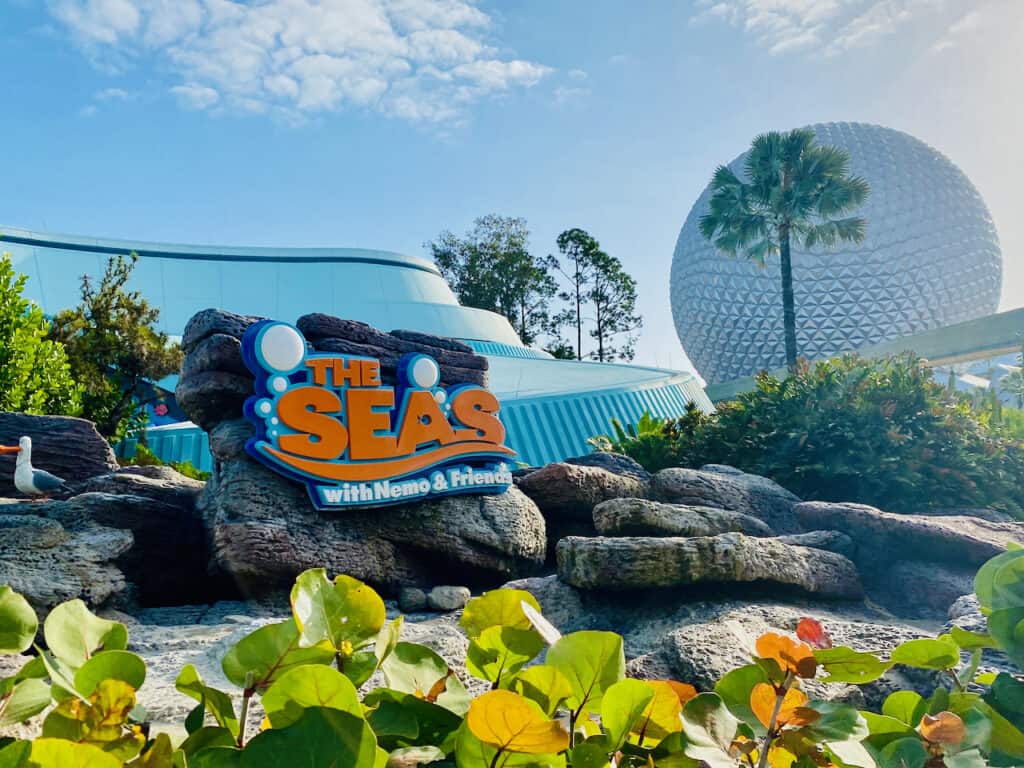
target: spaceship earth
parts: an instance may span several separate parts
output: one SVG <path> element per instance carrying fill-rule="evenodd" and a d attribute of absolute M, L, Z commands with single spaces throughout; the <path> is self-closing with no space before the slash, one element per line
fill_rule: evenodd
<path fill-rule="evenodd" d="M 872 186 L 868 200 L 856 213 L 867 220 L 867 238 L 859 245 L 843 244 L 832 250 L 792 248 L 799 354 L 810 359 L 824 358 L 864 346 L 992 314 L 998 306 L 1002 279 L 1002 258 L 994 222 L 981 196 L 963 172 L 940 152 L 906 133 L 876 125 L 843 122 L 812 125 L 819 142 L 844 148 L 851 155 L 850 172 L 865 177 Z M 693 206 L 677 239 L 671 271 L 670 297 L 676 329 L 688 356 L 709 384 L 785 366 L 779 259 L 773 257 L 763 268 L 743 258 L 733 258 L 717 250 L 699 231 L 698 220 L 707 210 L 711 193 L 707 187 Z M 742 177 L 743 154 L 728 165 Z"/>

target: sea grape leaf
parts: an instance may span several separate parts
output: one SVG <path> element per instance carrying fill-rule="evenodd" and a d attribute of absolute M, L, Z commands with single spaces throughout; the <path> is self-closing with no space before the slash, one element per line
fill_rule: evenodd
<path fill-rule="evenodd" d="M 896 691 L 888 696 L 883 703 L 882 714 L 895 719 L 911 727 L 916 725 L 927 712 L 927 704 L 921 695 L 913 691 Z"/>
<path fill-rule="evenodd" d="M 431 700 L 432 691 L 439 685 L 443 685 L 441 692 L 433 695 L 433 701 L 460 715 L 467 711 L 469 704 L 469 696 L 463 684 L 454 674 L 445 660 L 432 650 L 422 645 L 400 641 L 381 666 L 387 683 L 390 688 Z"/>
<path fill-rule="evenodd" d="M 335 651 L 326 644 L 309 647 L 300 647 L 300 632 L 293 618 L 282 622 L 261 627 L 243 638 L 230 649 L 222 660 L 222 669 L 228 680 L 240 687 L 245 687 L 248 674 L 252 672 L 252 684 L 255 690 L 261 693 L 271 686 L 276 680 L 295 667 L 308 664 L 330 664 L 333 660 Z"/>
<path fill-rule="evenodd" d="M 311 647 L 326 642 L 337 652 L 347 656 L 377 636 L 387 618 L 383 600 L 372 588 L 357 579 L 339 574 L 332 583 L 327 577 L 325 568 L 305 570 L 296 580 L 291 593 L 291 603 L 294 618 L 300 632 L 300 647 Z"/>
<path fill-rule="evenodd" d="M 496 625 L 485 628 L 476 638 L 471 638 L 466 660 L 467 670 L 476 677 L 500 685 L 502 680 L 516 673 L 528 662 L 538 655 L 545 645 L 543 640 L 537 632 L 532 629 L 520 629 Z"/>
<path fill-rule="evenodd" d="M 57 605 L 44 620 L 44 636 L 48 648 L 53 655 L 75 669 L 80 667 L 99 650 L 123 650 L 127 647 L 128 636 L 125 624 L 100 618 L 91 613 L 83 601 L 76 599 Z"/>
<path fill-rule="evenodd" d="M 9 694 L 4 697 L 0 697 L 0 729 L 26 721 L 43 711 L 51 702 L 50 685 L 42 680 L 35 678 L 29 678 L 14 683 Z"/>
<path fill-rule="evenodd" d="M 946 640 L 922 638 L 908 641 L 901 644 L 894 649 L 890 655 L 890 661 L 895 664 L 899 664 L 919 668 L 941 670 L 953 669 L 960 663 L 960 648 L 950 640 Z"/>
<path fill-rule="evenodd" d="M 186 695 L 203 704 L 219 725 L 231 732 L 233 736 L 237 738 L 239 731 L 239 722 L 230 696 L 224 692 L 206 685 L 193 665 L 189 664 L 185 666 L 179 674 L 175 682 L 176 689 Z"/>
<path fill-rule="evenodd" d="M 895 740 L 876 752 L 874 756 L 879 768 L 925 768 L 929 759 L 929 755 L 922 741 L 916 737 L 908 737 Z"/>
<path fill-rule="evenodd" d="M 144 661 L 134 653 L 122 650 L 109 650 L 97 653 L 74 673 L 74 682 L 76 690 L 84 696 L 88 696 L 94 692 L 101 681 L 111 679 L 123 681 L 137 691 L 142 686 L 146 677 L 146 666 Z"/>
<path fill-rule="evenodd" d="M 347 712 L 358 717 L 362 717 L 362 710 L 356 689 L 350 680 L 335 669 L 322 665 L 307 665 L 293 668 L 279 678 L 262 697 L 261 702 L 273 728 L 285 728 L 300 719 L 305 709 L 312 707 L 329 708 Z"/>
<path fill-rule="evenodd" d="M 506 627 L 511 629 L 532 630 L 531 625 L 520 604 L 524 601 L 540 612 L 540 605 L 532 594 L 524 590 L 506 588 L 489 591 L 470 600 L 467 604 L 460 619 L 460 623 L 470 640 L 479 637 L 485 629 L 495 626 Z"/>
<path fill-rule="evenodd" d="M 828 674 L 822 682 L 864 684 L 875 680 L 882 676 L 891 666 L 869 653 L 856 651 L 845 646 L 814 650 L 815 658 Z"/>
<path fill-rule="evenodd" d="M 33 609 L 24 597 L 6 585 L 0 585 L 0 654 L 18 654 L 28 649 L 32 644 L 38 629 L 38 619 Z"/>
<path fill-rule="evenodd" d="M 478 739 L 464 722 L 457 732 L 455 755 L 457 768 L 487 768 L 498 763 L 504 768 L 565 768 L 566 762 L 564 754 L 533 754 L 506 752 L 501 754 L 497 748 Z M 495 757 L 500 757 L 500 763 L 495 762 Z"/>
<path fill-rule="evenodd" d="M 769 682 L 769 676 L 761 666 L 756 664 L 750 664 L 732 670 L 722 677 L 715 686 L 715 691 L 721 698 L 723 702 L 734 715 L 752 728 L 757 735 L 763 735 L 765 729 L 751 708 L 750 704 L 752 691 L 757 685 Z"/>
<path fill-rule="evenodd" d="M 53 738 L 44 738 L 33 740 L 29 761 L 26 768 L 122 768 L 122 761 L 116 757 L 91 744 L 84 744 Z"/>
<path fill-rule="evenodd" d="M 300 718 L 286 728 L 267 730 L 250 740 L 242 753 L 241 768 L 281 768 L 285 766 L 302 766 L 306 768 L 367 768 L 377 763 L 377 744 L 372 731 L 366 721 L 350 713 L 323 707 L 313 707 L 305 710 Z"/>
<path fill-rule="evenodd" d="M 379 744 L 389 750 L 407 746 L 427 745 L 444 746 L 462 723 L 462 718 L 448 709 L 410 694 L 379 687 L 365 696 L 364 703 L 369 709 L 366 714 L 366 718 L 376 734 Z"/>
<path fill-rule="evenodd" d="M 569 747 L 569 735 L 558 722 L 548 718 L 536 703 L 510 691 L 502 690 L 492 690 L 476 698 L 471 702 L 466 718 L 467 726 L 474 736 L 482 742 L 506 752 L 537 754 L 560 753 Z"/>
<path fill-rule="evenodd" d="M 600 711 L 602 724 L 607 740 L 608 752 L 618 751 L 626 741 L 634 725 L 643 716 L 645 711 L 654 698 L 655 689 L 642 680 L 625 679 L 610 685 L 602 701 Z"/>
<path fill-rule="evenodd" d="M 724 704 L 720 696 L 713 693 L 703 693 L 688 701 L 683 710 L 683 731 L 687 740 L 685 754 L 691 758 L 705 762 L 711 768 L 734 768 L 737 762 L 730 754 L 729 750 L 737 735 L 739 722 Z"/>
<path fill-rule="evenodd" d="M 556 666 L 544 664 L 526 668 L 517 673 L 511 683 L 511 690 L 536 702 L 548 716 L 552 716 L 560 705 L 573 694 L 573 689 L 569 681 Z"/>
<path fill-rule="evenodd" d="M 559 669 L 572 686 L 573 692 L 570 702 L 578 717 L 585 712 L 598 711 L 605 691 L 625 676 L 625 664 L 622 637 L 616 633 L 599 631 L 580 631 L 563 636 L 546 654 L 546 663 Z"/>
<path fill-rule="evenodd" d="M 995 579 L 1000 569 L 1005 565 L 1020 558 L 1024 558 L 1024 549 L 1013 549 L 1000 554 L 990 559 L 979 568 L 974 580 L 974 590 L 979 602 L 983 609 L 990 610 L 993 606 L 993 600 L 995 589 Z"/>

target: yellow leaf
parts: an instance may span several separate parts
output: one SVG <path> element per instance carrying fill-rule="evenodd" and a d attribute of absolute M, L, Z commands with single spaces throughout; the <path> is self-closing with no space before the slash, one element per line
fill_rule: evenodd
<path fill-rule="evenodd" d="M 776 661 L 782 670 L 804 678 L 814 678 L 817 667 L 817 663 L 813 654 L 813 650 L 807 643 L 795 641 L 787 636 L 774 633 L 765 633 L 756 641 L 756 650 L 759 658 L 770 659 Z"/>
<path fill-rule="evenodd" d="M 674 684 L 667 681 L 645 681 L 654 691 L 654 696 L 637 722 L 633 726 L 631 733 L 639 738 L 639 742 L 642 746 L 645 739 L 660 741 L 670 734 L 683 730 L 681 717 L 682 703 L 674 685 L 683 685 L 678 683 Z"/>
<path fill-rule="evenodd" d="M 768 752 L 768 762 L 771 768 L 790 768 L 797 760 L 797 756 L 786 749 L 776 746 L 771 746 Z"/>
<path fill-rule="evenodd" d="M 966 736 L 966 726 L 960 717 L 950 711 L 943 711 L 934 716 L 925 714 L 919 725 L 919 731 L 922 737 L 931 743 L 955 745 L 961 743 Z"/>
<path fill-rule="evenodd" d="M 694 686 L 689 684 L 670 680 L 665 682 L 673 689 L 682 705 L 684 705 L 691 699 L 697 696 L 698 692 Z"/>
<path fill-rule="evenodd" d="M 473 700 L 470 705 L 466 720 L 469 730 L 480 741 L 505 751 L 523 753 L 555 754 L 567 749 L 569 745 L 569 736 L 558 723 L 547 718 L 537 704 L 517 694 L 504 690 L 493 690 Z"/>

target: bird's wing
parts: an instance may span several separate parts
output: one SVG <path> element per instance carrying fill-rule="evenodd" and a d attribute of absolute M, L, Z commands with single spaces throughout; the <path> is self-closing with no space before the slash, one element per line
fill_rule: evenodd
<path fill-rule="evenodd" d="M 33 483 L 38 490 L 45 493 L 59 489 L 65 484 L 64 480 L 46 471 L 36 469 L 33 473 Z"/>

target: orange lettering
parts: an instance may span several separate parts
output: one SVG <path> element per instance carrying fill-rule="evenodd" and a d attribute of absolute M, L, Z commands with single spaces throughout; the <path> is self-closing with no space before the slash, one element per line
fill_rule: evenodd
<path fill-rule="evenodd" d="M 359 360 L 348 360 L 339 358 L 333 361 L 333 386 L 338 387 L 342 387 L 347 382 L 352 386 L 360 386 L 360 376 L 361 368 Z"/>
<path fill-rule="evenodd" d="M 306 366 L 312 370 L 313 376 L 313 383 L 319 386 L 325 386 L 327 382 L 326 374 L 327 370 L 332 364 L 332 360 L 324 358 L 313 358 L 306 360 Z"/>
<path fill-rule="evenodd" d="M 340 412 L 341 402 L 338 396 L 329 390 L 311 386 L 303 386 L 291 390 L 282 395 L 278 401 L 278 415 L 283 425 L 300 433 L 280 435 L 278 442 L 282 450 L 301 456 L 318 459 L 336 459 L 344 450 L 349 439 L 345 428 L 338 420 L 323 414 Z"/>
<path fill-rule="evenodd" d="M 499 410 L 498 399 L 489 391 L 476 388 L 467 388 L 456 392 L 452 402 L 452 412 L 455 418 L 468 429 L 456 430 L 456 439 L 460 441 L 469 440 L 480 440 L 502 446 L 505 436 L 505 429 L 496 415 Z"/>
<path fill-rule="evenodd" d="M 378 360 L 361 360 L 362 386 L 381 386 L 380 369 L 380 364 Z"/>
<path fill-rule="evenodd" d="M 349 389 L 345 391 L 346 410 L 350 437 L 349 458 L 353 460 L 390 458 L 396 456 L 396 438 L 391 435 L 381 435 L 377 433 L 391 428 L 389 411 L 394 407 L 394 389 Z"/>
<path fill-rule="evenodd" d="M 455 435 L 449 423 L 442 413 L 431 392 L 420 390 L 407 391 L 403 420 L 400 426 L 397 450 L 399 455 L 413 454 L 420 445 L 436 442 L 446 445 L 455 441 Z"/>

